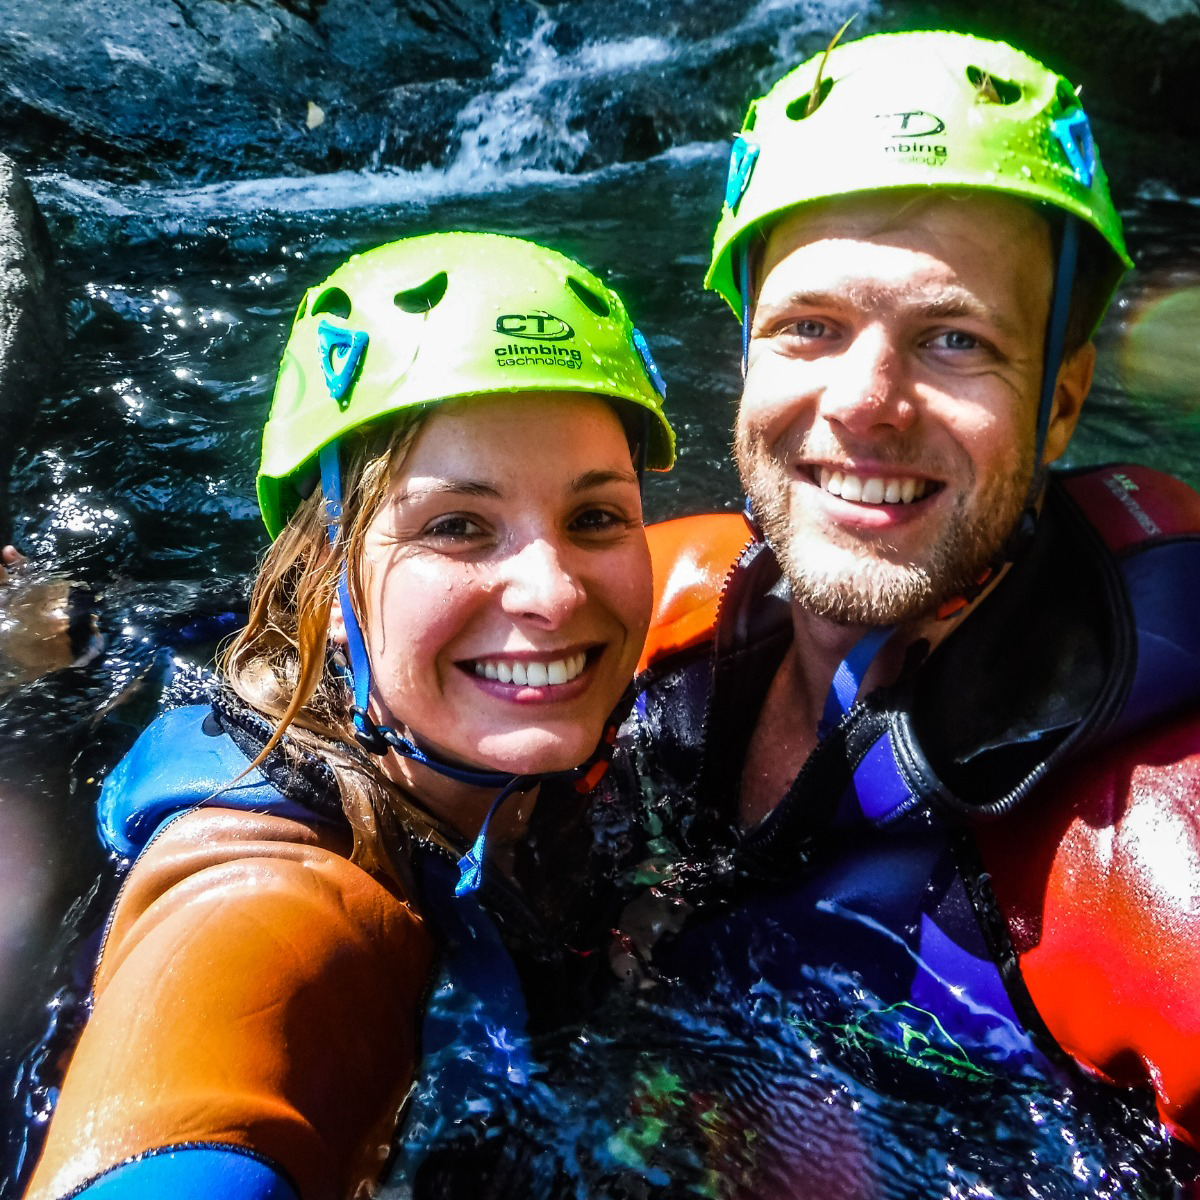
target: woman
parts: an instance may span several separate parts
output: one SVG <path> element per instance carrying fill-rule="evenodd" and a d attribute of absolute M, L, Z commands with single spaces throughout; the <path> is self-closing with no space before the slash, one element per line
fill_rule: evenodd
<path fill-rule="evenodd" d="M 513 973 L 486 913 L 500 907 L 509 928 L 531 907 L 550 912 L 575 937 L 580 929 L 554 895 L 555 880 L 589 870 L 565 852 L 604 757 L 651 615 L 649 560 L 641 524 L 640 467 L 669 467 L 674 438 L 660 408 L 661 379 L 618 298 L 581 266 L 542 247 L 488 234 L 441 234 L 394 243 L 354 258 L 304 297 L 285 352 L 265 437 L 257 491 L 273 544 L 259 572 L 248 625 L 224 655 L 224 688 L 209 709 L 177 709 L 159 718 L 107 780 L 100 823 L 112 848 L 136 859 L 109 923 L 94 986 L 94 1009 L 70 1066 L 29 1196 L 343 1197 L 358 1193 L 379 1175 L 417 1058 L 418 1026 L 436 955 L 456 955 L 501 995 Z M 534 889 L 509 882 L 524 865 Z"/>

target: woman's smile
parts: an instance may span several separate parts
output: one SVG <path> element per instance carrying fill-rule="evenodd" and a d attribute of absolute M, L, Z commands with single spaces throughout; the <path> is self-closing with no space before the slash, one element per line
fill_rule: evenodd
<path fill-rule="evenodd" d="M 459 664 L 463 669 L 471 672 L 486 683 L 497 682 L 501 687 L 484 689 L 491 694 L 514 699 L 540 699 L 544 697 L 525 697 L 524 692 L 546 692 L 546 699 L 566 699 L 565 687 L 583 678 L 589 662 L 589 653 L 593 662 L 604 651 L 602 646 L 578 649 L 572 648 L 538 653 L 490 655 Z M 552 696 L 549 689 L 556 689 Z"/>
<path fill-rule="evenodd" d="M 632 676 L 649 621 L 651 598 L 649 558 L 642 526 L 640 490 L 624 428 L 610 404 L 599 398 L 536 393 L 448 403 L 426 418 L 396 474 L 384 505 L 365 533 L 361 578 L 372 679 L 371 711 L 376 722 L 404 730 L 417 744 L 454 762 L 522 775 L 568 770 L 588 760 Z M 531 447 L 537 447 L 537 471 L 529 472 Z M 389 759 L 386 771 L 409 769 Z"/>

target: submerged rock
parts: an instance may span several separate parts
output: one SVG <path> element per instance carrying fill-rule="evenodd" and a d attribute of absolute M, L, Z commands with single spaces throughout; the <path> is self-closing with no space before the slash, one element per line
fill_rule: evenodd
<path fill-rule="evenodd" d="M 29 188 L 11 160 L 0 153 L 0 547 L 9 542 L 11 534 L 6 498 L 12 459 L 61 358 L 64 336 L 61 304 L 53 270 L 53 251 L 44 221 Z"/>

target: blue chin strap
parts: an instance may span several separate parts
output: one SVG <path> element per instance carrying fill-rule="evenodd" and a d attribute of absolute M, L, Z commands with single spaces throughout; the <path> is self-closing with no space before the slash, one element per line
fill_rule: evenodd
<path fill-rule="evenodd" d="M 742 375 L 744 380 L 747 374 L 751 319 L 751 309 L 749 267 L 750 256 L 748 246 L 735 251 L 741 301 L 742 347 Z"/>
<path fill-rule="evenodd" d="M 597 764 L 611 756 L 611 740 L 604 739 L 590 762 L 572 770 L 549 774 L 519 775 L 466 768 L 435 757 L 390 727 L 377 725 L 368 713 L 371 678 L 370 659 L 351 598 L 348 580 L 348 565 L 344 560 L 338 584 L 338 594 L 345 627 L 354 700 L 352 711 L 357 740 L 368 752 L 381 756 L 391 751 L 420 764 L 449 779 L 470 786 L 499 789 L 486 814 L 476 840 L 458 862 L 460 877 L 454 893 L 460 897 L 474 893 L 481 885 L 487 834 L 491 819 L 502 803 L 514 793 L 527 791 L 549 777 L 586 782 L 595 772 Z M 334 442 L 321 448 L 319 459 L 330 546 L 337 544 L 342 514 L 342 488 L 338 444 Z"/>
<path fill-rule="evenodd" d="M 1077 263 L 1079 241 L 1078 218 L 1068 213 L 1064 219 L 1061 245 L 1056 266 L 1046 338 L 1044 358 L 1044 368 L 1039 405 L 1035 446 L 1035 481 L 1042 461 L 1056 389 L 1058 371 L 1062 364 L 1066 330 Z"/>
<path fill-rule="evenodd" d="M 540 777 L 474 770 L 447 763 L 423 751 L 412 741 L 388 727 L 376 725 L 368 712 L 371 676 L 369 655 L 350 595 L 347 562 L 343 563 L 338 585 L 338 593 L 346 635 L 354 695 L 352 711 L 357 740 L 369 752 L 382 756 L 391 750 L 457 782 L 473 786 L 500 789 L 489 809 L 475 842 L 459 862 L 460 878 L 454 891 L 458 897 L 477 891 L 482 881 L 482 867 L 489 823 L 502 802 L 515 792 L 527 790 L 538 782 Z M 335 545 L 338 539 L 342 512 L 342 488 L 338 447 L 336 441 L 321 448 L 319 458 L 330 545 Z"/>

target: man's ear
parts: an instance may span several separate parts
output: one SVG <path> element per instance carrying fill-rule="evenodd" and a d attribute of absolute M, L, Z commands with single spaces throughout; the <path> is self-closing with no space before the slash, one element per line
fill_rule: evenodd
<path fill-rule="evenodd" d="M 330 613 L 329 628 L 329 639 L 332 644 L 345 650 L 348 644 L 346 629 L 341 603 L 340 594 L 335 593 Z"/>
<path fill-rule="evenodd" d="M 1089 341 L 1064 360 L 1059 369 L 1053 405 L 1042 460 L 1046 464 L 1054 462 L 1063 454 L 1075 430 L 1084 401 L 1090 389 L 1094 373 L 1096 354 L 1094 343 Z"/>

